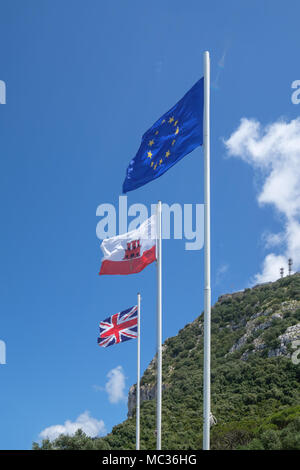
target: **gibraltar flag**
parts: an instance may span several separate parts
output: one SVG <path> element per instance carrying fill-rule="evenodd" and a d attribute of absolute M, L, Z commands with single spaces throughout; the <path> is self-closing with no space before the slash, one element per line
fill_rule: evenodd
<path fill-rule="evenodd" d="M 156 260 L 156 215 L 153 215 L 139 226 L 137 229 L 127 233 L 103 240 L 101 247 L 104 256 L 101 263 L 100 275 L 109 274 L 117 274 L 126 275 L 140 272 L 148 265 Z"/>

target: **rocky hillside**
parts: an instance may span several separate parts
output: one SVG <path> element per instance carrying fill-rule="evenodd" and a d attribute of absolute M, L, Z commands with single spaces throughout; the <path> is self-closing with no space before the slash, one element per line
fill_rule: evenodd
<path fill-rule="evenodd" d="M 285 278 L 236 293 L 222 296 L 212 309 L 212 412 L 218 422 L 212 428 L 212 449 L 300 449 L 300 273 Z M 203 315 L 187 325 L 176 336 L 166 340 L 163 347 L 163 398 L 162 449 L 201 449 L 202 435 Z M 155 449 L 155 399 L 156 359 L 154 358 L 145 372 L 141 384 L 141 449 Z M 133 449 L 135 445 L 135 400 L 136 390 L 134 385 L 130 390 L 128 402 L 128 419 L 114 428 L 109 435 L 101 439 L 85 440 L 91 448 L 122 449 Z M 54 443 L 44 442 L 41 448 L 68 448 L 70 441 L 74 447 L 74 438 L 64 438 Z"/>

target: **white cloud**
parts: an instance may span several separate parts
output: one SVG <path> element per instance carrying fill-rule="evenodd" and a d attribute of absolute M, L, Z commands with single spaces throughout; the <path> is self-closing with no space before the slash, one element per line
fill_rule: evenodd
<path fill-rule="evenodd" d="M 38 436 L 42 439 L 46 439 L 53 440 L 57 438 L 60 434 L 74 435 L 77 430 L 80 429 L 86 434 L 91 437 L 95 437 L 99 435 L 106 435 L 106 429 L 103 420 L 98 420 L 90 416 L 89 412 L 87 411 L 78 416 L 75 422 L 68 420 L 62 425 L 53 425 L 44 429 Z"/>
<path fill-rule="evenodd" d="M 108 375 L 107 373 L 108 380 L 105 386 L 105 389 L 108 394 L 109 401 L 114 404 L 127 399 L 124 392 L 125 388 L 125 376 L 123 370 L 121 366 L 117 366 L 117 367 L 109 371 Z"/>
<path fill-rule="evenodd" d="M 265 282 L 274 281 L 279 278 L 280 268 L 287 266 L 286 257 L 281 255 L 277 255 L 272 252 L 265 257 L 262 268 L 262 272 L 255 275 L 253 279 L 253 284 L 259 284 Z M 288 271 L 285 269 L 285 273 Z"/>
<path fill-rule="evenodd" d="M 279 277 L 279 268 L 284 267 L 287 271 L 287 259 L 292 256 L 295 270 L 300 268 L 300 117 L 289 122 L 282 120 L 273 123 L 263 128 L 257 120 L 242 118 L 238 129 L 224 142 L 229 155 L 240 158 L 252 166 L 262 177 L 262 183 L 257 198 L 259 205 L 270 204 L 283 216 L 284 224 L 282 232 L 278 234 L 269 234 L 264 237 L 266 248 L 282 247 L 282 253 L 269 253 L 264 260 L 261 272 L 255 275 L 254 282 L 264 282 L 274 280 Z"/>
<path fill-rule="evenodd" d="M 286 240 L 286 236 L 285 232 L 277 233 L 272 233 L 265 231 L 267 232 L 264 232 L 262 237 L 266 248 L 271 248 L 282 245 Z"/>

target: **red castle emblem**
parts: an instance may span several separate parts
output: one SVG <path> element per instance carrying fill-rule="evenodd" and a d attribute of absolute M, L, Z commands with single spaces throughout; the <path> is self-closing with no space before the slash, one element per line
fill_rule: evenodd
<path fill-rule="evenodd" d="M 125 255 L 123 259 L 125 260 L 129 260 L 131 259 L 140 257 L 140 248 L 141 250 L 140 240 L 133 240 L 135 241 L 127 242 L 127 247 L 125 251 Z"/>

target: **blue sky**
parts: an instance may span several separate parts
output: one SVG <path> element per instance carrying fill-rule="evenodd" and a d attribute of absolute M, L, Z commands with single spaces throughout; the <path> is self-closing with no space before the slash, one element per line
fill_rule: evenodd
<path fill-rule="evenodd" d="M 254 280 L 277 276 L 263 264 L 270 251 L 280 263 L 291 250 L 297 268 L 299 249 L 297 244 L 299 205 L 291 215 L 287 208 L 297 195 L 283 200 L 263 192 L 264 183 L 297 161 L 297 152 L 293 161 L 281 150 L 275 169 L 270 157 L 279 139 L 268 149 L 262 135 L 272 138 L 268 125 L 281 121 L 294 123 L 292 141 L 297 143 L 299 107 L 291 102 L 291 82 L 300 79 L 298 57 L 300 5 L 297 1 L 168 1 L 33 1 L 1 0 L 0 5 L 0 80 L 5 81 L 7 89 L 6 104 L 0 106 L 1 195 L 0 296 L 1 300 L 0 337 L 7 345 L 7 364 L 0 366 L 0 449 L 27 449 L 45 428 L 70 421 L 69 426 L 81 415 L 96 420 L 95 430 L 108 430 L 126 418 L 127 406 L 122 397 L 136 380 L 136 342 L 132 341 L 104 350 L 97 346 L 98 322 L 109 315 L 135 304 L 137 290 L 142 292 L 142 371 L 146 368 L 155 353 L 156 276 L 154 264 L 138 275 L 119 277 L 97 276 L 101 260 L 100 242 L 96 236 L 96 209 L 100 203 L 117 204 L 127 165 L 138 149 L 142 134 L 203 75 L 202 54 L 207 49 L 211 55 L 211 102 L 212 297 L 214 303 L 220 294 L 248 287 Z M 185 251 L 183 240 L 170 240 L 163 243 L 163 339 L 173 335 L 203 311 L 203 252 Z M 168 203 L 203 203 L 203 150 L 199 148 L 154 182 L 128 194 L 128 205 L 139 202 L 149 205 L 159 199 Z M 115 378 L 116 404 L 109 401 L 106 384 Z M 252 122 L 260 122 L 262 134 L 253 133 Z M 283 146 L 291 128 L 285 126 L 280 142 Z M 272 242 L 269 234 L 281 234 L 281 242 Z M 292 182 L 285 179 L 276 181 L 281 189 Z M 248 119 L 248 127 L 239 128 L 242 117 Z M 241 131 L 246 133 L 247 149 L 241 141 Z"/>

